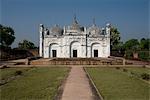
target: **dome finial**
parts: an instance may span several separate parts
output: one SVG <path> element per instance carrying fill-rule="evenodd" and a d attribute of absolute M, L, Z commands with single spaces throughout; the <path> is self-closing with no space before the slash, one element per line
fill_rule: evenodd
<path fill-rule="evenodd" d="M 78 24 L 76 16 L 76 14 L 74 14 L 74 16 L 73 23 L 74 23 Z"/>
<path fill-rule="evenodd" d="M 96 26 L 95 19 L 94 17 L 93 20 L 93 25 Z"/>
<path fill-rule="evenodd" d="M 74 14 L 74 19 L 76 22 L 76 14 Z"/>

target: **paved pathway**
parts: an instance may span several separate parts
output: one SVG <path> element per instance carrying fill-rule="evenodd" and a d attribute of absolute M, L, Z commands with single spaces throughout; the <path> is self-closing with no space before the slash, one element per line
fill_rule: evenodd
<path fill-rule="evenodd" d="M 94 99 L 93 95 L 92 90 L 91 90 L 89 82 L 85 72 L 84 71 L 82 67 L 72 67 L 71 72 L 70 72 L 65 85 L 63 94 L 62 95 L 62 99 L 60 100 L 94 100 L 93 97 Z"/>

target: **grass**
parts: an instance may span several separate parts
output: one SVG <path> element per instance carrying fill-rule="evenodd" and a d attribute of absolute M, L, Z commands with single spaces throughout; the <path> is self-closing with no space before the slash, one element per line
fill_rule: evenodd
<path fill-rule="evenodd" d="M 86 69 L 92 78 L 98 89 L 104 98 L 104 100 L 149 100 L 149 95 L 150 95 L 149 91 L 150 89 L 149 84 L 136 78 L 133 76 L 131 76 L 122 71 L 118 70 L 115 68 L 86 68 Z M 135 70 L 141 71 L 138 68 Z"/>
<path fill-rule="evenodd" d="M 135 68 L 131 67 L 133 68 L 125 68 L 128 70 L 134 72 L 139 75 L 143 74 L 141 73 L 145 73 L 149 74 L 150 73 L 150 69 L 148 68 Z"/>
<path fill-rule="evenodd" d="M 139 67 L 141 68 L 134 67 L 130 67 L 132 68 L 120 68 L 120 72 L 121 70 L 125 72 L 124 70 L 126 70 L 126 75 L 127 73 L 130 77 L 131 75 L 146 82 L 150 83 L 149 77 L 150 73 L 150 69 L 148 68 Z M 149 80 L 143 80 L 143 74 L 145 77 L 145 73 L 146 75 L 148 79 Z"/>
<path fill-rule="evenodd" d="M 28 69 L 32 69 L 30 68 L 7 68 L 3 69 L 0 69 L 0 81 L 2 79 L 6 79 L 10 77 L 14 76 L 16 71 L 20 71 L 24 72 L 28 70 Z"/>
<path fill-rule="evenodd" d="M 58 91 L 58 87 L 59 87 L 62 81 L 65 77 L 67 74 L 69 70 L 69 68 L 58 68 L 54 67 L 52 68 L 45 67 L 41 68 L 32 68 L 29 70 L 22 73 L 24 74 L 20 77 L 12 81 L 7 83 L 7 84 L 0 86 L 1 93 L 1 99 L 4 100 L 53 100 L 56 95 Z M 10 76 L 10 74 L 15 72 L 13 71 L 17 70 L 21 70 L 17 68 L 15 69 L 13 69 L 11 73 L 11 70 L 9 69 L 5 69 L 1 70 L 1 73 L 3 77 Z"/>

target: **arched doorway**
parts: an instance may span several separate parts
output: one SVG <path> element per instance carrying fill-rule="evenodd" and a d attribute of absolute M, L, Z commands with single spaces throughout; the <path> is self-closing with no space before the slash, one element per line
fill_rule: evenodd
<path fill-rule="evenodd" d="M 98 43 L 93 43 L 91 46 L 91 57 L 101 57 L 101 45 Z"/>
<path fill-rule="evenodd" d="M 58 48 L 60 48 L 58 44 L 56 43 L 52 43 L 51 45 L 50 43 L 49 50 L 49 57 L 59 57 L 60 55 L 60 49 Z"/>
<path fill-rule="evenodd" d="M 81 57 L 82 55 L 81 48 L 81 44 L 77 41 L 73 41 L 72 43 L 71 41 L 70 48 L 70 55 L 71 59 L 73 57 Z"/>

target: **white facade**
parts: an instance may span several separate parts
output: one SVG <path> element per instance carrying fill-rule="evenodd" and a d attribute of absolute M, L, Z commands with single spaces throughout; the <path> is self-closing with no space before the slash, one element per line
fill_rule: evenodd
<path fill-rule="evenodd" d="M 88 28 L 80 26 L 76 20 L 75 18 L 71 26 L 65 27 L 63 29 L 61 28 L 57 25 L 49 29 L 45 28 L 41 23 L 40 28 L 40 35 L 39 52 L 40 56 L 46 58 L 50 58 L 54 57 L 63 58 L 80 57 L 82 58 L 99 57 L 106 57 L 110 56 L 110 26 L 108 23 L 105 28 L 101 28 L 97 27 L 94 23 L 91 27 Z"/>

